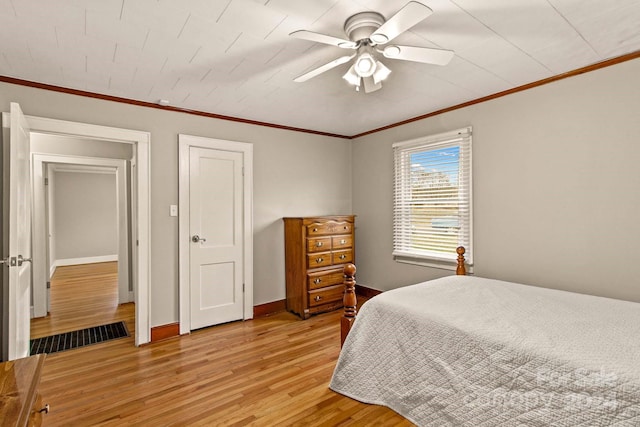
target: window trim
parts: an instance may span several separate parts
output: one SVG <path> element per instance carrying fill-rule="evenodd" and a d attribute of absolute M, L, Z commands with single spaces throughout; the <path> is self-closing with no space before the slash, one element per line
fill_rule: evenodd
<path fill-rule="evenodd" d="M 392 254 L 395 261 L 405 263 L 425 266 L 446 269 L 455 269 L 457 255 L 454 251 L 449 255 L 445 254 L 441 255 L 415 253 L 404 250 L 396 249 L 395 245 L 397 229 L 396 194 L 398 187 L 399 172 L 397 168 L 398 157 L 412 149 L 424 146 L 425 150 L 437 149 L 452 144 L 460 146 L 468 143 L 468 153 L 464 153 L 468 158 L 468 198 L 469 220 L 467 225 L 468 229 L 468 241 L 465 245 L 466 252 L 465 257 L 468 265 L 473 265 L 473 198 L 472 137 L 472 126 L 400 142 L 392 144 L 393 153 L 394 171 L 392 218 L 393 248 Z M 407 185 L 400 182 L 401 186 Z M 462 149 L 461 154 L 466 151 Z"/>

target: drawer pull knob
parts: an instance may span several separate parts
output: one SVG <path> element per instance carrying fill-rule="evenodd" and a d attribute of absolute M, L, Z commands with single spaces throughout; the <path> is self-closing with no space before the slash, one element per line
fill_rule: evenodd
<path fill-rule="evenodd" d="M 340 244 L 345 244 L 346 242 L 345 238 L 344 240 L 343 238 L 340 242 Z"/>
<path fill-rule="evenodd" d="M 314 301 L 318 302 L 319 301 L 321 300 L 321 296 L 318 295 L 314 297 Z"/>
<path fill-rule="evenodd" d="M 320 278 L 316 278 L 313 282 L 314 284 L 318 284 L 322 282 L 322 280 Z"/>
<path fill-rule="evenodd" d="M 317 228 L 313 228 L 313 232 L 317 232 L 319 230 Z"/>
<path fill-rule="evenodd" d="M 323 258 L 316 258 L 316 263 L 321 263 L 323 262 Z"/>
<path fill-rule="evenodd" d="M 338 257 L 342 260 L 344 260 L 346 257 L 347 256 L 343 254 Z"/>
<path fill-rule="evenodd" d="M 344 230 L 347 230 L 349 228 L 346 226 L 344 226 Z"/>
<path fill-rule="evenodd" d="M 50 406 L 49 404 L 45 404 L 45 406 L 37 412 L 42 413 L 48 414 L 50 410 Z"/>
<path fill-rule="evenodd" d="M 316 247 L 321 247 L 323 246 L 323 242 L 317 242 L 316 245 Z"/>

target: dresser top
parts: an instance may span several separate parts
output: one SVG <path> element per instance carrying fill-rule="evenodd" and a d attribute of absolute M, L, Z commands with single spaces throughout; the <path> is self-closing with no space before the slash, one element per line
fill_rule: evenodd
<path fill-rule="evenodd" d="M 318 216 L 295 217 L 284 217 L 283 220 L 301 220 L 309 219 L 332 220 L 348 220 L 352 219 L 356 216 L 354 215 L 322 215 Z"/>

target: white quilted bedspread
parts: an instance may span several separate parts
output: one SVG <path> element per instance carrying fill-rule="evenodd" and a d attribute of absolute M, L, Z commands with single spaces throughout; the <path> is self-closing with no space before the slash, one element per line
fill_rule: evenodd
<path fill-rule="evenodd" d="M 363 402 L 388 406 L 419 426 L 471 426 L 475 427 L 518 426 L 561 427 L 640 426 L 640 304 L 467 276 L 453 276 L 386 292 L 372 299 L 363 306 L 343 348 L 330 385 L 333 390 Z"/>

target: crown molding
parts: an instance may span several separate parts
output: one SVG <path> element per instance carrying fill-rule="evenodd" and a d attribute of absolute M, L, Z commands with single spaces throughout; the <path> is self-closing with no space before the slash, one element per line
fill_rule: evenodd
<path fill-rule="evenodd" d="M 150 102 L 108 95 L 53 85 L 0 75 L 0 82 L 30 87 L 74 95 L 115 102 L 144 107 L 183 113 L 217 119 L 242 123 L 266 127 L 318 135 L 346 139 L 350 139 L 350 136 L 283 125 L 253 120 L 189 109 L 170 106 L 164 106 Z"/>
<path fill-rule="evenodd" d="M 229 121 L 291 131 L 345 139 L 355 139 L 424 119 L 498 98 L 515 93 L 527 90 L 554 82 L 604 68 L 635 59 L 640 58 L 640 50 L 620 56 L 547 78 L 466 102 L 418 116 L 350 136 L 331 133 L 264 122 L 200 111 L 170 106 L 164 106 L 149 102 L 102 94 L 31 81 L 0 75 L 0 82 L 8 83 L 69 94 L 157 109 L 176 112 Z"/>
<path fill-rule="evenodd" d="M 473 100 L 411 118 L 358 134 L 349 137 L 349 139 L 354 139 L 393 128 L 448 112 L 485 102 L 511 94 L 527 90 L 561 80 L 600 69 L 638 58 L 640 58 L 640 50 L 632 53 L 624 55 L 590 65 L 564 73 L 540 80 L 510 89 Z"/>

